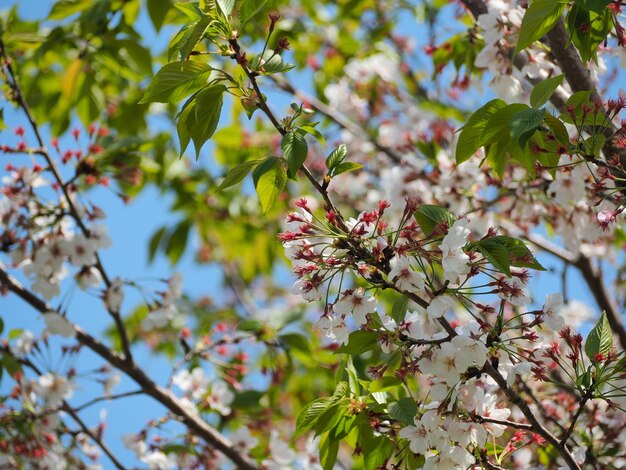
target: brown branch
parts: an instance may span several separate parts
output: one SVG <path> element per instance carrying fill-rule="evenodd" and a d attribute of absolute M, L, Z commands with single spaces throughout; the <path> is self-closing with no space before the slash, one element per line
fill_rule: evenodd
<path fill-rule="evenodd" d="M 140 367 L 112 350 L 77 325 L 72 325 L 76 333 L 76 339 L 82 344 L 105 360 L 109 364 L 123 372 L 132 379 L 140 386 L 144 393 L 152 397 L 175 415 L 194 433 L 228 457 L 242 470 L 256 470 L 255 466 L 239 453 L 224 436 L 197 415 L 189 413 L 174 394 L 160 386 L 151 380 Z M 26 289 L 15 279 L 4 270 L 0 268 L 0 284 L 17 295 L 41 313 L 55 310 L 38 297 Z"/>
<path fill-rule="evenodd" d="M 94 433 L 83 421 L 77 413 L 65 400 L 61 409 L 69 414 L 82 430 L 82 432 L 91 438 L 106 455 L 117 469 L 122 470 L 126 469 L 116 457 L 115 455 L 108 447 L 101 438 Z"/>
<path fill-rule="evenodd" d="M 584 409 L 585 405 L 589 399 L 591 399 L 594 391 L 593 387 L 590 387 L 582 398 L 577 411 L 571 421 L 570 425 L 564 434 L 559 444 L 560 447 L 564 447 L 567 441 L 572 433 L 574 429 L 578 419 Z"/>
<path fill-rule="evenodd" d="M 0 59 L 7 72 L 8 84 L 13 91 L 15 100 L 24 113 L 37 140 L 39 147 L 36 153 L 43 156 L 54 178 L 60 187 L 67 202 L 70 213 L 75 222 L 83 233 L 87 238 L 91 238 L 91 233 L 84 223 L 80 215 L 70 196 L 68 189 L 68 185 L 64 182 L 53 161 L 46 147 L 45 142 L 39 129 L 39 126 L 32 113 L 29 105 L 24 95 L 18 79 L 6 50 L 4 42 L 0 38 Z M 115 323 L 126 359 L 130 361 L 132 357 L 130 342 L 128 338 L 127 332 L 119 312 L 112 311 L 107 308 Z M 108 289 L 111 285 L 110 279 L 104 268 L 98 253 L 95 253 L 96 261 L 96 267 Z"/>
<path fill-rule="evenodd" d="M 532 425 L 525 423 L 519 423 L 511 421 L 505 420 L 501 420 L 480 416 L 475 416 L 471 418 L 478 423 L 491 423 L 513 428 L 523 430 L 532 431 L 533 429 Z"/>

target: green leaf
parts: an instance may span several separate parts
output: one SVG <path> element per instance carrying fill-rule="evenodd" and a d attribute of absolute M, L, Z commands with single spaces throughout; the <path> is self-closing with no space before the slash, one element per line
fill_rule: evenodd
<path fill-rule="evenodd" d="M 404 294 L 399 294 L 398 298 L 393 303 L 391 312 L 391 316 L 398 325 L 403 322 L 407 311 L 409 299 Z"/>
<path fill-rule="evenodd" d="M 218 8 L 224 17 L 226 17 L 230 16 L 234 8 L 235 4 L 235 0 L 217 0 L 216 3 L 218 7 Z"/>
<path fill-rule="evenodd" d="M 261 203 L 262 211 L 265 214 L 274 204 L 278 196 L 286 186 L 287 180 L 287 175 L 285 167 L 281 159 L 274 157 L 269 157 L 259 164 L 253 171 L 253 178 L 255 187 Z"/>
<path fill-rule="evenodd" d="M 211 17 L 203 16 L 197 21 L 191 24 L 185 26 L 177 36 L 177 40 L 171 44 L 168 50 L 169 57 L 172 58 L 176 52 L 180 55 L 180 60 L 186 60 L 195 47 L 202 38 L 211 21 Z"/>
<path fill-rule="evenodd" d="M 536 259 L 528 247 L 520 240 L 512 237 L 504 236 L 495 236 L 481 240 L 470 245 L 470 249 L 476 249 L 484 255 L 491 263 L 496 268 L 510 277 L 510 267 L 524 267 L 542 271 L 546 270 Z"/>
<path fill-rule="evenodd" d="M 332 176 L 337 176 L 340 174 L 356 170 L 363 168 L 363 165 L 353 162 L 346 162 L 344 161 L 335 166 L 332 172 Z"/>
<path fill-rule="evenodd" d="M 567 129 L 561 120 L 552 115 L 548 113 L 545 116 L 545 123 L 547 124 L 551 131 L 560 143 L 566 146 L 570 145 L 569 135 Z"/>
<path fill-rule="evenodd" d="M 152 263 L 156 255 L 159 246 L 164 235 L 166 231 L 167 227 L 163 226 L 154 233 L 150 239 L 149 243 L 148 252 L 148 263 Z"/>
<path fill-rule="evenodd" d="M 288 176 L 293 179 L 306 160 L 308 153 L 308 146 L 303 134 L 296 130 L 294 130 L 287 133 L 283 138 L 281 144 L 282 153 L 287 162 L 288 172 Z"/>
<path fill-rule="evenodd" d="M 48 16 L 47 20 L 61 20 L 66 18 L 70 16 L 83 11 L 89 7 L 93 4 L 92 0 L 60 0 L 55 3 L 52 8 Z"/>
<path fill-rule="evenodd" d="M 556 90 L 558 86 L 562 84 L 564 76 L 563 74 L 557 76 L 545 79 L 538 83 L 533 89 L 531 93 L 530 100 L 531 105 L 535 108 L 539 108 L 549 100 Z"/>
<path fill-rule="evenodd" d="M 140 103 L 163 102 L 177 102 L 199 89 L 205 85 L 211 73 L 212 69 L 208 64 L 197 61 L 186 61 L 182 62 L 176 62 L 167 64 L 160 69 L 153 79 Z"/>
<path fill-rule="evenodd" d="M 367 447 L 368 451 L 364 453 L 364 458 L 365 470 L 375 470 L 379 468 L 384 468 L 384 463 L 389 460 L 389 456 L 393 454 L 395 447 L 392 441 L 383 435 L 379 437 L 376 437 L 369 441 Z M 422 468 L 421 467 L 414 466 L 416 467 L 405 467 L 408 468 Z"/>
<path fill-rule="evenodd" d="M 294 435 L 294 439 L 298 437 L 310 429 L 311 429 L 319 417 L 325 412 L 328 407 L 334 403 L 333 399 L 329 397 L 323 397 L 325 398 L 320 398 L 306 405 L 298 415 L 296 423 L 296 429 Z"/>
<path fill-rule="evenodd" d="M 311 354 L 311 348 L 309 340 L 304 335 L 296 333 L 290 333 L 278 336 L 279 342 L 283 343 L 289 347 L 300 351 L 307 354 Z"/>
<path fill-rule="evenodd" d="M 519 35 L 519 40 L 516 48 L 515 55 L 529 46 L 534 42 L 540 39 L 553 28 L 561 17 L 568 3 L 563 0 L 534 0 L 527 9 L 521 24 Z"/>
<path fill-rule="evenodd" d="M 334 169 L 338 165 L 343 162 L 347 154 L 347 148 L 345 144 L 341 144 L 330 153 L 326 160 L 326 167 L 330 170 Z"/>
<path fill-rule="evenodd" d="M 204 16 L 203 12 L 200 8 L 199 4 L 195 2 L 178 2 L 174 4 L 177 9 L 185 15 L 189 20 L 194 21 L 198 20 Z"/>
<path fill-rule="evenodd" d="M 494 99 L 483 106 L 479 109 L 471 116 L 466 124 L 462 127 L 456 147 L 456 162 L 459 164 L 468 160 L 481 146 L 481 137 L 486 127 L 489 120 L 494 113 L 500 109 L 506 107 L 506 103 L 502 100 L 498 99 Z"/>
<path fill-rule="evenodd" d="M 156 31 L 159 32 L 163 24 L 168 13 L 173 6 L 170 0 L 147 0 L 147 6 L 148 14 L 153 25 Z"/>
<path fill-rule="evenodd" d="M 218 124 L 223 104 L 223 94 L 226 88 L 222 85 L 216 85 L 206 88 L 199 92 L 186 102 L 178 117 L 177 129 L 181 146 L 181 156 L 188 145 L 190 140 L 193 140 L 197 159 L 203 145 L 214 133 Z"/>
<path fill-rule="evenodd" d="M 498 110 L 492 114 L 484 129 L 479 142 L 480 146 L 485 146 L 500 142 L 506 144 L 510 143 L 510 121 L 512 116 L 519 112 L 529 108 L 527 105 L 519 103 L 507 105 L 507 106 Z"/>
<path fill-rule="evenodd" d="M 22 367 L 18 361 L 12 356 L 7 354 L 3 354 L 2 361 L 2 365 L 9 375 L 13 376 L 17 372 L 21 371 Z"/>
<path fill-rule="evenodd" d="M 485 256 L 492 265 L 499 271 L 505 274 L 509 277 L 511 276 L 510 267 L 510 260 L 508 252 L 505 246 L 489 238 L 477 242 L 477 248 L 479 252 Z"/>
<path fill-rule="evenodd" d="M 333 470 L 335 466 L 337 460 L 337 456 L 339 448 L 339 444 L 340 440 L 335 438 L 334 433 L 330 432 L 321 437 L 319 445 L 320 461 L 321 466 L 325 470 Z"/>
<path fill-rule="evenodd" d="M 236 394 L 234 398 L 232 403 L 232 407 L 236 409 L 248 409 L 255 408 L 259 406 L 259 402 L 265 393 L 265 392 L 257 390 L 246 390 Z"/>
<path fill-rule="evenodd" d="M 349 335 L 347 344 L 343 345 L 336 350 L 336 353 L 343 353 L 353 355 L 357 355 L 373 349 L 375 348 L 377 344 L 378 334 L 372 331 L 358 330 Z"/>
<path fill-rule="evenodd" d="M 596 363 L 595 355 L 600 354 L 607 355 L 613 347 L 613 333 L 604 310 L 598 322 L 591 331 L 588 336 L 585 343 L 585 352 L 592 362 Z"/>
<path fill-rule="evenodd" d="M 300 130 L 305 132 L 313 136 L 321 145 L 325 145 L 325 140 L 323 134 L 312 126 L 305 126 L 300 126 Z"/>
<path fill-rule="evenodd" d="M 267 2 L 267 0 L 243 0 L 239 12 L 239 18 L 242 24 L 248 21 L 256 14 L 260 11 Z"/>
<path fill-rule="evenodd" d="M 190 221 L 186 220 L 178 224 L 178 225 L 170 235 L 165 248 L 165 252 L 171 264 L 174 265 L 178 263 L 184 252 L 187 244 L 189 232 L 191 227 Z"/>
<path fill-rule="evenodd" d="M 611 2 L 611 0 L 575 0 L 576 5 L 589 11 L 592 11 L 598 14 L 604 13 L 603 12 Z"/>
<path fill-rule="evenodd" d="M 600 13 L 587 10 L 575 4 L 570 10 L 567 16 L 566 25 L 572 41 L 578 50 L 583 61 L 586 62 L 592 59 L 596 60 L 596 52 L 600 44 L 604 42 L 613 25 L 613 16 L 610 10 L 607 9 Z"/>
<path fill-rule="evenodd" d="M 245 178 L 249 172 L 253 170 L 262 160 L 251 160 L 240 164 L 230 169 L 223 180 L 220 184 L 216 189 L 216 191 L 221 191 L 238 183 Z"/>
<path fill-rule="evenodd" d="M 388 405 L 388 412 L 390 417 L 403 424 L 410 425 L 414 425 L 414 419 L 417 413 L 417 404 L 411 397 L 405 397 Z"/>
<path fill-rule="evenodd" d="M 435 229 L 437 225 L 445 223 L 449 228 L 453 225 L 456 219 L 452 213 L 445 208 L 433 205 L 422 205 L 415 211 L 414 216 L 417 222 L 425 235 L 430 236 Z"/>
<path fill-rule="evenodd" d="M 512 115 L 509 122 L 510 136 L 518 142 L 521 148 L 523 148 L 527 142 L 537 130 L 544 119 L 546 113 L 545 109 L 538 110 L 533 108 L 528 108 Z"/>

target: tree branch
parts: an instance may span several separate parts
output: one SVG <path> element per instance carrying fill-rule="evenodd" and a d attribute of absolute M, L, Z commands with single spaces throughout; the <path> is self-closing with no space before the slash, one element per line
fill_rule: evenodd
<path fill-rule="evenodd" d="M 71 198 L 67 187 L 56 167 L 47 149 L 37 123 L 24 96 L 23 92 L 16 74 L 12 66 L 11 60 L 8 56 L 4 42 L 0 38 L 0 65 L 4 66 L 7 72 L 8 84 L 13 91 L 16 102 L 23 111 L 37 140 L 39 147 L 36 153 L 43 156 L 51 173 L 61 189 L 66 200 L 71 215 L 78 227 L 87 238 L 91 238 L 91 233 L 84 223 L 76 207 Z M 132 360 L 132 355 L 129 341 L 126 329 L 124 325 L 119 312 L 115 312 L 108 309 L 107 310 L 114 320 L 119 335 L 123 350 L 127 360 Z M 98 253 L 95 253 L 96 261 L 96 267 L 100 274 L 107 288 L 111 286 L 111 282 L 109 277 L 103 266 Z"/>
<path fill-rule="evenodd" d="M 239 453 L 224 436 L 197 415 L 189 413 L 174 394 L 155 383 L 146 375 L 144 371 L 131 360 L 130 361 L 116 353 L 77 325 L 72 324 L 75 331 L 77 340 L 102 358 L 109 364 L 123 372 L 132 379 L 140 386 L 144 393 L 152 397 L 175 415 L 179 417 L 188 428 L 208 443 L 220 451 L 229 458 L 242 470 L 256 470 L 255 466 Z M 26 289 L 3 269 L 0 269 L 0 284 L 17 295 L 41 313 L 55 310 L 38 297 Z"/>

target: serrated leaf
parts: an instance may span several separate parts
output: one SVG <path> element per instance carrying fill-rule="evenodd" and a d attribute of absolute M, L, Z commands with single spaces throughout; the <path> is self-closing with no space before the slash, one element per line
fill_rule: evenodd
<path fill-rule="evenodd" d="M 389 416 L 401 423 L 408 425 L 414 425 L 414 419 L 417 413 L 417 404 L 412 398 L 404 397 L 395 402 L 389 403 L 388 408 Z"/>
<path fill-rule="evenodd" d="M 253 177 L 255 188 L 261 203 L 262 212 L 265 214 L 274 204 L 278 196 L 286 186 L 287 180 L 287 175 L 285 167 L 281 159 L 274 157 L 269 157 L 259 164 L 253 171 Z"/>
<path fill-rule="evenodd" d="M 193 140 L 197 159 L 204 143 L 211 138 L 217 128 L 223 104 L 223 94 L 226 88 L 222 85 L 215 85 L 202 90 L 190 98 L 185 104 L 178 117 L 177 130 L 181 146 L 181 155 L 183 154 L 190 141 Z"/>
<path fill-rule="evenodd" d="M 524 267 L 542 271 L 546 270 L 536 259 L 528 247 L 520 240 L 512 237 L 504 236 L 495 236 L 474 243 L 469 246 L 473 249 L 478 249 L 491 263 L 495 267 L 510 277 L 510 267 Z"/>
<path fill-rule="evenodd" d="M 242 24 L 248 21 L 256 14 L 260 11 L 267 2 L 267 0 L 243 0 L 239 12 L 239 18 Z"/>
<path fill-rule="evenodd" d="M 353 355 L 357 355 L 373 349 L 377 346 L 378 334 L 372 331 L 358 330 L 349 335 L 347 344 L 343 345 L 336 350 L 336 353 L 343 353 Z"/>
<path fill-rule="evenodd" d="M 485 146 L 497 143 L 509 144 L 510 139 L 510 132 L 509 123 L 512 116 L 519 112 L 529 108 L 527 105 L 519 103 L 514 103 L 498 110 L 492 114 L 484 129 L 479 141 L 480 146 Z"/>
<path fill-rule="evenodd" d="M 452 213 L 443 207 L 432 205 L 422 205 L 415 211 L 414 216 L 418 224 L 426 236 L 430 236 L 438 224 L 445 223 L 449 228 L 453 225 L 456 219 Z"/>
<path fill-rule="evenodd" d="M 471 116 L 466 124 L 462 127 L 456 147 L 456 160 L 457 164 L 467 161 L 481 146 L 481 137 L 486 127 L 489 120 L 494 113 L 500 109 L 506 107 L 506 103 L 502 100 L 498 99 L 494 99 L 483 106 L 479 109 Z"/>
<path fill-rule="evenodd" d="M 244 179 L 247 174 L 255 168 L 259 164 L 261 160 L 252 160 L 240 164 L 230 169 L 227 173 L 224 179 L 216 189 L 216 191 L 221 191 L 238 183 Z"/>
<path fill-rule="evenodd" d="M 538 108 L 544 105 L 549 100 L 556 90 L 558 86 L 562 84 L 564 76 L 563 74 L 557 76 L 545 79 L 535 85 L 531 93 L 530 100 L 531 106 Z"/>
<path fill-rule="evenodd" d="M 596 362 L 595 354 L 600 354 L 607 355 L 613 347 L 613 333 L 604 310 L 598 322 L 590 332 L 585 343 L 585 352 L 592 362 Z"/>
<path fill-rule="evenodd" d="M 505 246 L 493 240 L 488 238 L 477 243 L 477 249 L 497 270 L 505 274 L 509 277 L 511 276 L 510 267 L 510 260 L 509 255 Z"/>
<path fill-rule="evenodd" d="M 534 0 L 527 9 L 521 24 L 518 43 L 516 48 L 515 55 L 529 46 L 534 42 L 540 39 L 554 27 L 563 13 L 568 3 L 563 0 Z"/>
<path fill-rule="evenodd" d="M 356 170 L 363 168 L 363 165 L 353 162 L 346 162 L 344 161 L 335 166 L 332 172 L 332 176 L 337 176 L 340 174 Z"/>
<path fill-rule="evenodd" d="M 510 135 L 513 139 L 518 141 L 519 145 L 523 148 L 527 142 L 537 130 L 544 119 L 546 112 L 545 108 L 539 110 L 532 108 L 528 108 L 511 116 L 509 123 Z"/>
<path fill-rule="evenodd" d="M 183 62 L 176 62 L 167 64 L 160 69 L 153 79 L 140 103 L 163 102 L 178 102 L 204 86 L 210 76 L 212 69 L 208 64 L 197 61 L 185 61 Z"/>
<path fill-rule="evenodd" d="M 226 17 L 230 16 L 234 8 L 235 4 L 235 0 L 216 0 L 216 3 L 220 11 L 223 15 L 225 17 Z"/>
<path fill-rule="evenodd" d="M 301 126 L 300 129 L 301 130 L 313 136 L 321 145 L 325 145 L 325 139 L 322 133 L 313 127 L 311 126 Z"/>
<path fill-rule="evenodd" d="M 334 403 L 332 399 L 328 397 L 320 398 L 306 405 L 298 415 L 296 423 L 296 429 L 294 433 L 294 439 L 298 437 L 308 430 L 312 428 L 318 418 L 325 412 L 328 407 Z"/>
<path fill-rule="evenodd" d="M 170 46 L 168 54 L 171 59 L 176 51 L 179 55 L 180 60 L 186 60 L 195 47 L 202 38 L 211 20 L 209 17 L 204 16 L 197 21 L 184 27 L 184 32 L 179 37 L 174 46 Z"/>
<path fill-rule="evenodd" d="M 294 178 L 301 167 L 304 163 L 308 154 L 308 145 L 302 133 L 296 130 L 294 130 L 287 133 L 283 138 L 281 144 L 282 153 L 287 162 L 288 171 L 288 175 L 290 178 Z"/>
<path fill-rule="evenodd" d="M 341 144 L 330 153 L 326 160 L 326 167 L 330 170 L 334 169 L 338 165 L 343 162 L 347 154 L 347 148 L 345 144 Z"/>

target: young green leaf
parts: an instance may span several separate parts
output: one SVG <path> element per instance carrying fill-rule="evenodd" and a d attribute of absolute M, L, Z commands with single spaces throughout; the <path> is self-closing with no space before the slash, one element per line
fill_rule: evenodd
<path fill-rule="evenodd" d="M 333 169 L 341 163 L 342 163 L 346 156 L 347 152 L 347 148 L 345 144 L 341 144 L 330 153 L 326 160 L 326 166 L 329 170 Z"/>
<path fill-rule="evenodd" d="M 498 99 L 494 99 L 486 104 L 475 112 L 469 119 L 467 123 L 462 127 L 456 147 L 456 160 L 457 164 L 464 162 L 470 158 L 481 146 L 480 142 L 483 132 L 486 127 L 489 120 L 494 113 L 500 109 L 506 107 L 506 103 L 502 100 Z"/>
<path fill-rule="evenodd" d="M 244 179 L 247 174 L 255 168 L 259 164 L 261 160 L 251 160 L 240 164 L 230 169 L 227 173 L 224 179 L 216 189 L 216 191 L 221 191 L 238 183 Z"/>
<path fill-rule="evenodd" d="M 260 200 L 263 214 L 265 214 L 274 204 L 278 196 L 286 186 L 287 180 L 287 173 L 282 159 L 274 157 L 269 157 L 260 163 L 253 171 L 253 177 L 255 188 Z"/>
<path fill-rule="evenodd" d="M 163 102 L 177 102 L 199 89 L 205 85 L 211 73 L 212 69 L 208 64 L 197 61 L 185 61 L 183 62 L 176 62 L 167 64 L 159 70 L 148 87 L 145 94 L 139 103 Z"/>
<path fill-rule="evenodd" d="M 242 24 L 248 21 L 263 8 L 267 0 L 243 0 L 240 7 L 239 14 L 239 18 Z"/>
<path fill-rule="evenodd" d="M 515 52 L 517 54 L 534 42 L 540 39 L 553 28 L 561 17 L 566 7 L 568 2 L 564 0 L 534 0 L 527 9 L 521 24 L 519 35 L 519 40 Z"/>
<path fill-rule="evenodd" d="M 558 86 L 562 84 L 564 76 L 563 74 L 557 76 L 545 79 L 538 83 L 533 89 L 531 93 L 530 100 L 531 106 L 538 108 L 544 105 L 549 100 L 556 90 Z"/>
<path fill-rule="evenodd" d="M 414 216 L 417 222 L 425 235 L 429 236 L 435 229 L 437 225 L 444 223 L 449 227 L 453 225 L 456 219 L 452 213 L 445 208 L 433 205 L 422 205 L 415 211 Z"/>
<path fill-rule="evenodd" d="M 234 0 L 216 0 L 216 4 L 219 10 L 222 14 L 226 18 L 231 15 L 232 12 L 235 6 L 236 1 Z"/>
<path fill-rule="evenodd" d="M 599 320 L 587 337 L 585 344 L 585 352 L 586 354 L 592 362 L 597 362 L 596 354 L 600 354 L 605 355 L 609 353 L 613 347 L 613 334 L 605 312 L 603 311 Z"/>
<path fill-rule="evenodd" d="M 296 425 L 296 429 L 294 434 L 294 438 L 297 438 L 305 432 L 312 428 L 312 427 L 320 416 L 325 412 L 328 407 L 334 403 L 333 399 L 329 397 L 323 397 L 325 398 L 320 398 L 306 405 L 297 417 Z"/>
<path fill-rule="evenodd" d="M 293 179 L 296 176 L 297 172 L 304 163 L 308 154 L 308 146 L 303 134 L 297 130 L 294 130 L 287 133 L 283 138 L 281 144 L 282 153 L 287 162 L 288 170 L 288 176 Z"/>
<path fill-rule="evenodd" d="M 353 162 L 345 162 L 345 161 L 340 163 L 336 166 L 334 168 L 331 176 L 337 176 L 340 174 L 356 170 L 363 168 L 363 165 Z"/>

